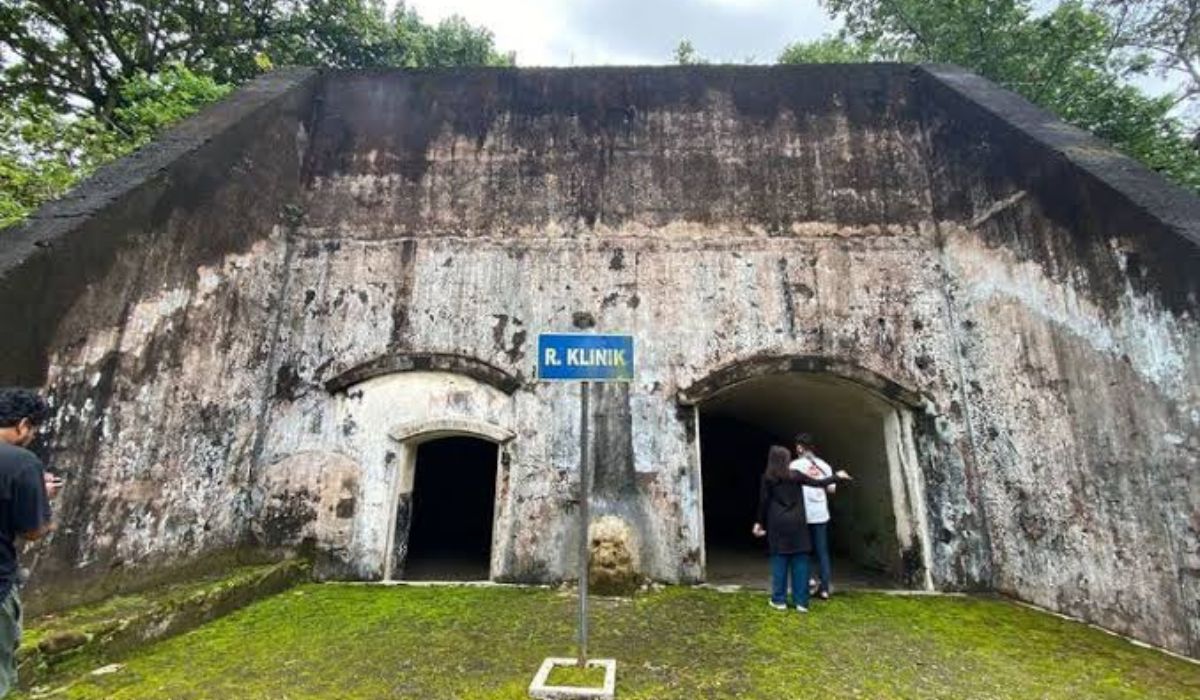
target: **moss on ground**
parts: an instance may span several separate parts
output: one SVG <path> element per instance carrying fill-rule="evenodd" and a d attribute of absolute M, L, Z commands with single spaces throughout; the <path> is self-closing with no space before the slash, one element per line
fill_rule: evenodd
<path fill-rule="evenodd" d="M 592 666 L 581 668 L 577 666 L 555 666 L 551 670 L 546 682 L 547 686 L 559 686 L 589 688 L 600 688 L 604 686 L 606 672 L 605 668 Z"/>
<path fill-rule="evenodd" d="M 900 597 L 865 593 L 841 595 L 805 614 L 770 610 L 761 594 L 670 588 L 631 599 L 599 599 L 593 606 L 592 654 L 618 659 L 618 694 L 623 699 L 712 698 L 1063 698 L 1200 698 L 1200 667 L 1135 645 L 1079 624 L 991 598 Z M 544 656 L 571 656 L 575 607 L 572 596 L 541 589 L 400 587 L 308 584 L 257 603 L 186 634 L 149 646 L 128 657 L 119 672 L 85 677 L 60 690 L 56 697 L 132 699 L 265 698 L 404 698 L 521 699 Z"/>

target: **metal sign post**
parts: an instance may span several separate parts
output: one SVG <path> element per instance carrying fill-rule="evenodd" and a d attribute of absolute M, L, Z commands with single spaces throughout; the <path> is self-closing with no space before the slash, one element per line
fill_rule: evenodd
<path fill-rule="evenodd" d="M 589 535 L 590 515 L 590 489 L 594 464 L 591 423 L 594 417 L 591 406 L 593 382 L 629 382 L 633 379 L 634 345 L 632 336 L 571 333 L 538 335 L 537 381 L 558 381 L 581 382 L 580 404 L 579 569 L 579 589 L 578 653 L 576 657 L 551 657 L 544 660 L 529 688 L 530 697 L 541 699 L 568 697 L 612 699 L 615 695 L 616 659 L 588 659 L 588 588 L 590 549 Z M 604 684 L 599 688 L 558 687 L 546 685 L 552 670 L 557 666 L 570 666 L 604 668 Z"/>
<path fill-rule="evenodd" d="M 591 475 L 593 471 L 593 451 L 591 447 L 591 391 L 593 382 L 631 381 L 633 376 L 634 345 L 632 336 L 572 333 L 540 334 L 538 338 L 538 381 L 581 381 L 580 457 L 579 536 L 579 599 L 578 664 L 583 667 L 587 662 L 588 630 L 588 585 L 590 550 L 589 541 Z"/>
<path fill-rule="evenodd" d="M 589 533 L 589 507 L 592 452 L 590 448 L 590 425 L 589 403 L 591 382 L 583 382 L 581 389 L 581 415 L 580 436 L 581 450 L 579 511 L 580 515 L 580 531 L 579 560 L 580 564 L 579 595 L 578 664 L 581 668 L 586 666 L 588 634 L 588 585 L 590 558 Z"/>

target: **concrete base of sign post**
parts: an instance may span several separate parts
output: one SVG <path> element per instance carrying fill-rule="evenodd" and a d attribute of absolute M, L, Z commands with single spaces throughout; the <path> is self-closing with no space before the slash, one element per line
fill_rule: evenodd
<path fill-rule="evenodd" d="M 610 700 L 615 696 L 616 663 L 614 659 L 591 659 L 586 662 L 588 667 L 603 667 L 605 671 L 604 687 L 590 687 L 552 686 L 546 684 L 552 669 L 557 666 L 562 667 L 575 666 L 579 660 L 573 658 L 551 657 L 544 660 L 529 688 L 529 697 L 539 700 L 567 700 L 596 698 Z"/>

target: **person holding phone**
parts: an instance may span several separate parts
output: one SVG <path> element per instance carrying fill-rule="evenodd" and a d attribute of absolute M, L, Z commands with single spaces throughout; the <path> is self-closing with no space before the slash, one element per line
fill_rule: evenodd
<path fill-rule="evenodd" d="M 20 642 L 22 616 L 18 589 L 21 583 L 21 573 L 17 559 L 18 541 L 38 541 L 54 530 L 49 500 L 55 496 L 63 481 L 46 471 L 40 459 L 28 449 L 49 416 L 49 408 L 45 400 L 30 390 L 17 388 L 0 388 L 0 698 L 6 695 L 17 683 L 16 654 Z"/>

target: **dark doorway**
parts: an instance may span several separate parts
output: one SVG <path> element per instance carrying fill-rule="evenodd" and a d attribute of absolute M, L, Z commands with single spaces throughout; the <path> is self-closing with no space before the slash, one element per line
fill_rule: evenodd
<path fill-rule="evenodd" d="M 467 437 L 448 437 L 427 442 L 418 447 L 412 496 L 412 516 L 403 578 L 407 580 L 485 580 L 489 578 L 492 527 L 494 514 L 497 446 L 485 440 Z"/>
<path fill-rule="evenodd" d="M 755 425 L 728 416 L 702 413 L 700 426 L 707 578 L 710 582 L 758 584 L 767 565 L 765 541 L 752 536 L 751 529 L 756 517 L 760 479 L 763 472 L 769 447 L 778 441 L 772 434 Z"/>

